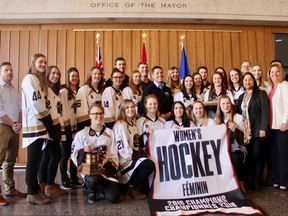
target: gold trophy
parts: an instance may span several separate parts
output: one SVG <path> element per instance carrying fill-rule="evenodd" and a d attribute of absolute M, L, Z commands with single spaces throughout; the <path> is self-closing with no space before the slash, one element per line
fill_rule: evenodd
<path fill-rule="evenodd" d="M 93 175 L 97 175 L 102 174 L 105 170 L 104 166 L 103 165 L 103 159 L 105 158 L 106 150 L 106 146 L 98 146 L 91 152 L 86 152 L 85 157 L 85 161 L 86 162 L 82 163 L 82 167 L 80 172 L 83 174 L 92 176 Z"/>

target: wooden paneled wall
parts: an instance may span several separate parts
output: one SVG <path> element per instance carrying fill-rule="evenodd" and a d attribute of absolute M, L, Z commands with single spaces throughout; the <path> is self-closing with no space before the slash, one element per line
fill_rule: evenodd
<path fill-rule="evenodd" d="M 210 77 L 214 69 L 219 66 L 223 66 L 227 72 L 233 67 L 239 67 L 242 61 L 248 59 L 253 63 L 257 63 L 261 65 L 263 69 L 265 78 L 267 67 L 274 56 L 273 33 L 288 33 L 288 28 L 252 26 L 197 25 L 185 24 L 85 24 L 81 25 L 63 24 L 61 25 L 4 25 L 0 26 L 0 62 L 9 61 L 12 63 L 14 70 L 14 85 L 19 90 L 21 85 L 21 81 L 27 72 L 30 62 L 32 54 L 36 52 L 41 52 L 47 56 L 49 65 L 57 65 L 60 69 L 62 73 L 62 82 L 64 82 L 65 72 L 69 67 L 77 67 L 81 73 L 80 80 L 81 84 L 83 84 L 95 57 L 96 33 L 100 33 L 100 39 L 101 53 L 104 65 L 105 76 L 109 77 L 115 58 L 121 56 L 125 58 L 127 63 L 127 73 L 137 68 L 139 62 L 142 39 L 141 35 L 145 32 L 147 34 L 146 45 L 146 49 L 148 61 L 150 68 L 156 65 L 162 66 L 166 75 L 169 67 L 174 66 L 179 66 L 181 53 L 180 40 L 180 35 L 185 35 L 184 44 L 191 73 L 196 71 L 197 67 L 203 65 L 207 66 L 210 72 Z M 19 157 L 18 162 L 23 164 L 26 160 L 26 152 L 21 149 L 19 153 Z"/>

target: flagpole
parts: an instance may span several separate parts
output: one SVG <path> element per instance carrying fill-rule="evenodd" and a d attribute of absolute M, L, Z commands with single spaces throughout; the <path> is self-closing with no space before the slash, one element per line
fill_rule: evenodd
<path fill-rule="evenodd" d="M 180 74 L 180 78 L 182 81 L 184 77 L 188 75 L 190 75 L 190 71 L 189 69 L 188 62 L 185 51 L 184 44 L 185 35 L 184 34 L 180 36 L 181 42 L 180 40 L 181 50 L 181 57 L 179 70 Z"/>

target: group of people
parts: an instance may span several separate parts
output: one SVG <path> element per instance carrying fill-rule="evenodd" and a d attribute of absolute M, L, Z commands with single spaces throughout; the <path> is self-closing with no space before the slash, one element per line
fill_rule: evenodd
<path fill-rule="evenodd" d="M 93 66 L 84 85 L 79 87 L 79 73 L 77 68 L 69 68 L 66 74 L 65 86 L 60 83 L 61 74 L 59 68 L 53 65 L 47 67 L 47 58 L 39 53 L 33 55 L 30 67 L 22 82 L 22 111 L 17 104 L 19 100 L 5 99 L 2 95 L 8 95 L 7 91 L 13 89 L 11 82 L 13 77 L 12 66 L 8 73 L 4 62 L 0 67 L 1 72 L 0 89 L 0 134 L 12 134 L 7 143 L 18 144 L 19 133 L 22 128 L 22 144 L 28 153 L 26 172 L 27 202 L 31 204 L 48 204 L 52 195 L 64 195 L 75 185 L 79 185 L 77 170 L 82 170 L 88 154 L 97 153 L 104 169 L 96 175 L 82 174 L 84 186 L 89 190 L 87 202 L 94 203 L 101 195 L 113 203 L 118 203 L 121 192 L 128 193 L 135 199 L 144 199 L 149 192 L 151 179 L 156 166 L 146 152 L 146 143 L 150 134 L 155 130 L 167 128 L 200 127 L 227 124 L 231 159 L 241 187 L 244 192 L 244 179 L 250 176 L 253 190 L 259 190 L 258 184 L 262 177 L 265 164 L 267 164 L 268 172 L 273 174 L 273 187 L 286 191 L 288 184 L 288 160 L 285 156 L 288 152 L 285 141 L 288 137 L 288 98 L 284 96 L 288 91 L 288 85 L 281 62 L 272 62 L 267 73 L 267 82 L 263 82 L 261 67 L 244 60 L 241 69 L 233 68 L 227 74 L 223 67 L 216 68 L 212 76 L 211 84 L 208 80 L 208 69 L 204 66 L 199 67 L 197 71 L 181 80 L 178 67 L 171 67 L 168 71 L 167 82 L 164 82 L 164 74 L 161 66 L 152 67 L 150 80 L 148 64 L 144 62 L 138 63 L 138 69 L 131 72 L 130 77 L 126 74 L 126 62 L 124 58 L 118 57 L 109 79 L 105 80 L 104 74 L 99 67 Z M 1 150 L 1 165 L 11 166 L 3 175 L 10 176 L 10 182 L 3 177 L 6 195 L 26 196 L 26 194 L 18 191 L 13 184 L 13 168 L 18 153 L 14 153 L 11 162 L 2 155 L 5 150 Z M 60 163 L 61 185 L 55 184 L 55 177 Z M 8 203 L 1 194 L 0 199 L 1 206 Z M 69 158 L 70 162 L 70 176 L 66 175 Z"/>

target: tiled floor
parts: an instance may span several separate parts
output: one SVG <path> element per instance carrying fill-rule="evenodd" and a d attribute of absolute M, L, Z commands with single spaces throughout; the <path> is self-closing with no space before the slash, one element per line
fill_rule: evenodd
<path fill-rule="evenodd" d="M 53 198 L 51 204 L 39 206 L 31 205 L 27 205 L 25 198 L 9 198 L 10 204 L 9 206 L 0 206 L 0 215 L 12 215 L 18 216 L 23 215 L 66 215 L 64 216 L 73 215 L 107 215 L 111 216 L 118 215 L 116 216 L 135 215 L 150 215 L 147 200 L 133 200 L 129 197 L 121 197 L 119 204 L 112 204 L 105 200 L 98 201 L 94 204 L 89 204 L 87 201 L 87 197 L 84 191 L 81 188 L 73 190 L 67 195 L 61 197 Z M 283 192 L 276 190 L 262 187 L 260 192 L 255 193 L 247 189 L 247 196 L 257 204 L 269 215 L 273 216 L 288 215 L 288 192 Z M 25 176 L 25 171 L 19 171 L 15 171 L 15 180 L 17 187 L 20 191 L 26 191 Z M 59 183 L 59 174 L 57 177 L 57 183 Z M 2 181 L 2 177 L 0 177 L 1 183 Z"/>

